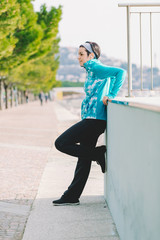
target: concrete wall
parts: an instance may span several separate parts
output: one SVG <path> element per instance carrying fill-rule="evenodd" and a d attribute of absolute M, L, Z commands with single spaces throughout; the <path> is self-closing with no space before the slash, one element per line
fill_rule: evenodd
<path fill-rule="evenodd" d="M 160 112 L 155 112 L 148 110 L 112 103 L 108 103 L 108 110 L 107 137 L 107 146 L 108 150 L 107 155 L 108 169 L 105 175 L 105 198 L 109 206 L 112 215 L 117 227 L 121 240 L 160 240 Z"/>

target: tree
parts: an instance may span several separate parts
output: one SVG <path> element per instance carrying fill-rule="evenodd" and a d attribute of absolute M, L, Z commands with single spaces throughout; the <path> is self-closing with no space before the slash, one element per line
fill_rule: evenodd
<path fill-rule="evenodd" d="M 36 93 L 41 90 L 47 92 L 55 86 L 61 84 L 56 82 L 56 74 L 59 64 L 59 59 L 56 55 L 59 51 L 59 47 L 58 45 L 60 40 L 57 36 L 58 32 L 58 24 L 61 18 L 61 12 L 62 14 L 61 6 L 58 8 L 52 7 L 48 13 L 45 5 L 42 5 L 40 11 L 36 14 L 38 14 L 37 22 L 43 30 L 43 36 L 41 40 L 41 43 L 37 52 L 29 57 L 27 62 L 20 65 L 15 69 L 10 72 L 10 76 L 11 76 L 10 80 L 20 85 L 21 83 L 23 88 L 29 88 Z M 26 70 L 26 76 L 24 73 Z M 18 79 L 18 83 L 17 82 Z"/>
<path fill-rule="evenodd" d="M 48 12 L 47 13 L 47 9 L 45 4 L 41 6 L 40 11 L 41 12 L 37 12 L 38 16 L 38 18 L 37 22 L 41 27 L 43 30 L 44 35 L 43 36 L 40 47 L 39 46 L 39 51 L 35 54 L 31 56 L 31 59 L 39 58 L 44 56 L 48 54 L 48 53 L 52 51 L 54 44 L 54 49 L 57 51 L 58 44 L 60 39 L 57 38 L 58 30 L 58 25 L 61 18 L 62 10 L 60 5 L 58 8 L 52 7 L 50 11 Z"/>
<path fill-rule="evenodd" d="M 19 13 L 21 18 L 21 22 L 23 25 L 17 26 L 13 33 L 14 36 L 17 40 L 16 44 L 13 50 L 12 55 L 3 57 L 0 62 L 2 67 L 2 69 L 7 70 L 7 71 L 27 61 L 29 57 L 35 53 L 39 48 L 43 35 L 43 31 L 39 25 L 37 23 L 37 14 L 34 12 L 33 7 L 30 1 L 31 0 L 17 0 L 20 7 L 20 11 Z"/>
<path fill-rule="evenodd" d="M 60 84 L 61 83 L 56 81 L 56 74 L 59 63 L 59 59 L 57 58 L 54 59 L 55 51 L 53 46 L 51 52 L 42 58 L 38 59 L 37 61 L 27 62 L 16 69 L 16 71 L 13 71 L 11 75 L 10 76 L 13 84 L 17 85 L 20 89 L 25 91 L 25 90 L 29 89 L 36 94 L 42 90 L 45 92 L 47 92 L 58 84 L 58 86 L 62 85 Z M 22 82 L 22 78 L 23 80 L 23 85 Z"/>
<path fill-rule="evenodd" d="M 12 55 L 13 51 L 18 40 L 14 34 L 15 29 L 19 26 L 20 28 L 21 26 L 20 10 L 20 6 L 17 1 L 18 0 L 1 0 L 0 5 L 0 100 L 1 98 L 1 91 L 2 81 L 5 81 L 6 79 L 6 69 L 3 68 L 2 60 L 3 58 L 7 58 Z M 0 103 L 0 109 L 2 108 L 1 104 L 1 100 Z"/>
<path fill-rule="evenodd" d="M 20 12 L 19 10 L 20 21 L 17 21 L 16 26 L 16 28 L 11 28 L 12 33 L 9 33 L 9 36 L 13 36 L 16 41 L 15 46 L 12 51 L 12 54 L 7 55 L 7 54 L 3 56 L 0 60 L 0 62 L 1 70 L 2 74 L 6 76 L 5 80 L 3 82 L 5 90 L 6 100 L 6 109 L 8 106 L 8 87 L 12 85 L 12 81 L 9 81 L 9 80 L 8 76 L 11 70 L 11 69 L 15 68 L 19 65 L 27 61 L 30 56 L 31 55 L 35 53 L 38 49 L 43 35 L 43 31 L 42 30 L 38 24 L 36 24 L 37 20 L 37 14 L 34 12 L 33 7 L 30 1 L 31 0 L 16 0 L 18 1 L 14 1 L 14 3 L 13 8 L 15 6 L 19 6 Z M 6 7 L 6 12 L 4 13 L 8 16 L 9 12 L 10 14 L 10 9 Z M 5 27 L 4 25 L 2 29 L 6 28 Z M 3 16 L 3 12 L 2 15 L 0 16 Z"/>
<path fill-rule="evenodd" d="M 0 4 L 0 21 L 3 23 L 1 27 L 2 31 L 3 41 L 3 46 L 8 40 L 8 47 L 6 46 L 6 51 L 0 50 L 1 58 L 0 56 L 1 76 L 5 75 L 5 79 L 2 77 L 6 93 L 6 108 L 7 106 L 7 97 L 8 99 L 7 89 L 17 83 L 19 88 L 24 89 L 27 87 L 35 90 L 36 86 L 40 86 L 46 89 L 51 88 L 55 83 L 56 70 L 57 70 L 59 64 L 58 59 L 55 59 L 55 53 L 59 51 L 58 47 L 59 39 L 57 38 L 58 30 L 58 24 L 61 18 L 61 12 L 62 14 L 61 6 L 58 8 L 52 7 L 48 13 L 45 5 L 42 6 L 39 13 L 35 13 L 32 5 L 30 0 L 7 0 L 7 2 L 4 0 Z M 50 73 L 50 79 L 49 76 L 44 69 L 42 59 L 44 59 L 49 53 L 53 63 L 47 68 Z M 42 82 L 39 77 L 39 83 L 37 82 L 38 74 L 38 66 L 35 65 L 39 63 L 41 68 L 39 71 L 45 80 Z M 13 21 L 13 16 L 15 16 L 12 27 L 11 21 L 5 21 L 5 16 L 10 16 L 10 14 Z M 26 69 L 26 74 L 21 75 L 21 69 Z M 11 26 L 5 29 L 6 24 L 10 23 Z M 42 73 L 42 69 L 46 76 L 44 77 Z M 33 71 L 33 65 L 36 68 Z M 24 76 L 27 77 L 24 82 Z M 36 61 L 42 61 L 37 63 Z M 47 76 L 48 76 L 48 83 L 47 80 Z M 17 79 L 14 77 L 17 76 Z M 34 76 L 35 78 L 31 77 Z"/>
<path fill-rule="evenodd" d="M 23 26 L 21 24 L 20 11 L 20 6 L 17 1 L 18 0 L 11 0 L 5 1 L 7 0 L 1 0 L 0 5 L 0 59 L 1 59 L 5 57 L 8 57 L 13 54 L 12 53 L 18 40 L 14 34 L 15 29 L 19 26 L 19 27 Z"/>

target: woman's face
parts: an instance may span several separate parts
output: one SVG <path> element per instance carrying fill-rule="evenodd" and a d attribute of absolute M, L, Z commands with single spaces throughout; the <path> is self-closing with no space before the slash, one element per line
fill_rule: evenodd
<path fill-rule="evenodd" d="M 79 50 L 78 54 L 78 58 L 80 66 L 84 66 L 82 65 L 89 60 L 91 60 L 93 58 L 92 54 L 88 54 L 90 55 L 88 56 L 86 51 L 84 47 L 80 47 Z"/>

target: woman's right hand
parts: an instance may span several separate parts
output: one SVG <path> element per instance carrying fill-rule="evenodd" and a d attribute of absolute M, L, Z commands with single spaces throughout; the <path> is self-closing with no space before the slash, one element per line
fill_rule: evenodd
<path fill-rule="evenodd" d="M 108 105 L 108 101 L 110 99 L 106 96 L 104 96 L 103 99 L 103 104 L 107 106 Z"/>

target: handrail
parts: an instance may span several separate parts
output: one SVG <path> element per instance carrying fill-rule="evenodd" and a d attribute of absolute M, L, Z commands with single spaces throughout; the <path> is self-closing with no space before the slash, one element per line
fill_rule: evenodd
<path fill-rule="evenodd" d="M 135 7 L 158 7 L 159 6 L 160 8 L 160 3 L 119 3 L 118 6 L 121 7 L 128 7 L 126 6 Z"/>
<path fill-rule="evenodd" d="M 132 85 L 132 72 L 131 53 L 131 14 L 133 13 L 137 13 L 139 14 L 140 30 L 140 60 L 141 78 L 141 89 L 139 90 L 143 91 L 143 75 L 142 56 L 142 32 L 141 15 L 144 13 L 149 13 L 150 15 L 150 54 L 151 72 L 151 90 L 153 90 L 153 70 L 152 51 L 153 48 L 152 43 L 152 14 L 155 13 L 160 13 L 160 10 L 156 12 L 152 11 L 145 12 L 141 11 L 135 12 L 134 10 L 132 13 L 131 8 L 134 7 L 160 7 L 160 3 L 120 3 L 119 2 L 118 7 L 126 7 L 127 13 L 127 51 L 128 69 L 128 97 L 132 97 L 132 90 L 133 92 Z"/>
<path fill-rule="evenodd" d="M 127 101 L 125 100 L 118 99 L 108 100 L 108 102 L 122 105 L 127 106 L 134 107 L 142 109 L 146 109 L 147 110 L 156 112 L 160 113 L 160 97 L 158 100 L 159 102 L 156 104 L 155 105 L 152 101 L 150 104 L 147 102 L 143 101 L 143 98 L 137 101 L 133 101 L 132 99 L 127 99 Z"/>

